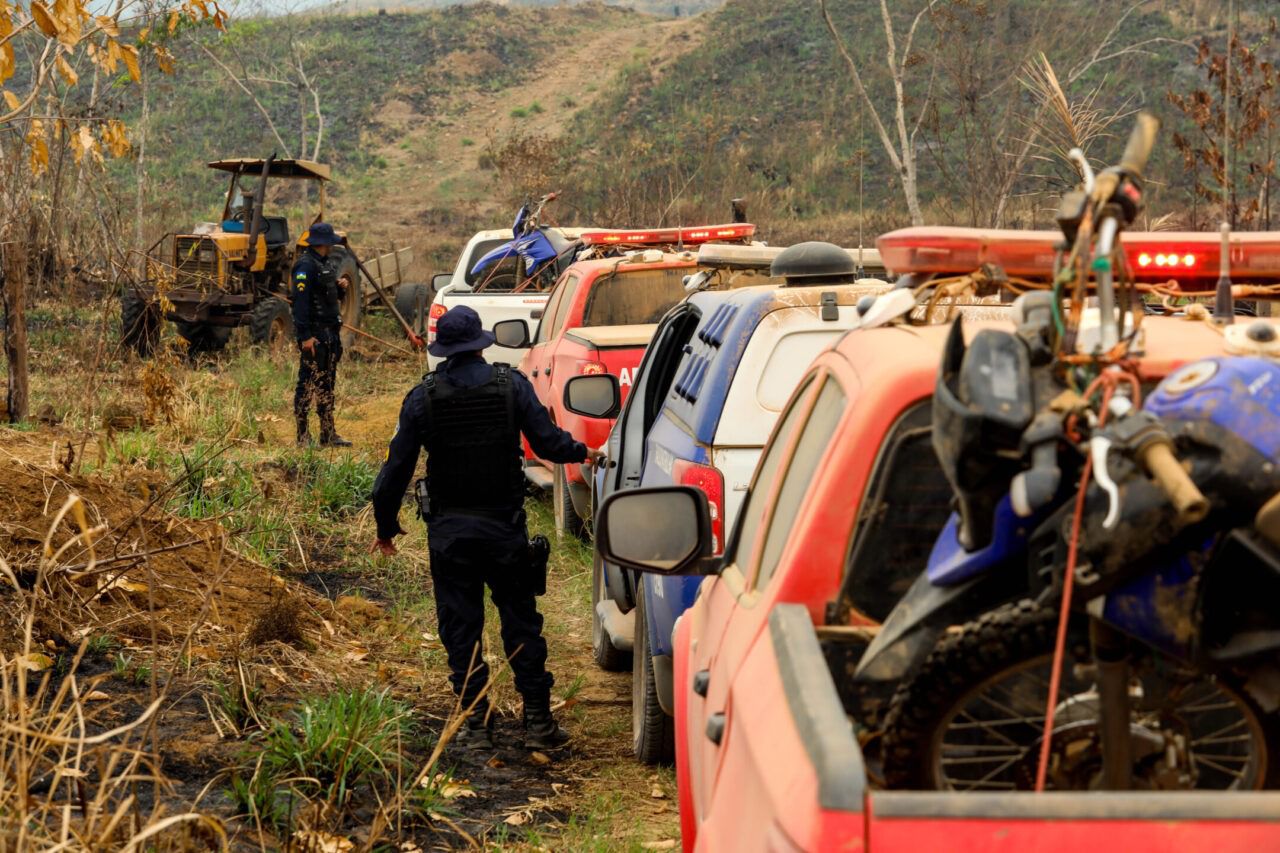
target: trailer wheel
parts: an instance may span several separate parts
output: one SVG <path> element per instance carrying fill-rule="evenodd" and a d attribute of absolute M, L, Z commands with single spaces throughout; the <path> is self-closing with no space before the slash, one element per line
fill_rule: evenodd
<path fill-rule="evenodd" d="M 636 758 L 646 764 L 672 764 L 675 754 L 674 719 L 666 714 L 659 703 L 656 681 L 652 663 L 645 606 L 645 593 L 642 587 L 636 597 L 635 638 L 633 651 L 632 714 L 633 747 Z"/>
<path fill-rule="evenodd" d="M 340 307 L 342 320 L 344 327 L 340 332 L 340 339 L 344 349 L 350 349 L 355 342 L 355 333 L 352 328 L 360 328 L 363 302 L 363 279 L 355 259 L 344 247 L 339 246 L 332 249 L 338 258 L 338 278 L 347 277 L 350 283 L 346 290 L 342 295 Z"/>
<path fill-rule="evenodd" d="M 279 297 L 272 296 L 261 300 L 254 307 L 250 317 L 250 338 L 252 343 L 264 345 L 273 353 L 282 352 L 288 348 L 294 338 L 294 329 L 290 305 Z"/>
<path fill-rule="evenodd" d="M 159 340 L 161 328 L 161 317 L 158 305 L 148 301 L 133 292 L 127 292 L 122 296 L 121 309 L 121 342 L 143 358 L 148 357 L 154 352 Z"/>
<path fill-rule="evenodd" d="M 915 677 L 899 687 L 886 716 L 883 748 L 887 787 L 944 790 L 1032 790 L 1039 756 L 1052 655 L 1059 616 L 1057 610 L 1023 600 L 991 611 L 940 642 Z M 1134 681 L 1143 683 L 1142 697 L 1131 710 L 1136 787 L 1254 790 L 1276 782 L 1276 717 L 1263 714 L 1245 693 L 1223 680 L 1158 657 L 1133 670 Z M 1074 624 L 1069 649 L 1075 652 L 1064 664 L 1056 714 L 1048 787 L 1059 790 L 1087 790 L 1095 784 L 1101 770 L 1096 689 L 1090 667 L 1073 666 L 1073 660 L 1089 662 L 1083 621 Z M 1185 745 L 1178 759 L 1187 763 L 1177 768 L 1166 767 L 1165 735 Z"/>
<path fill-rule="evenodd" d="M 225 347 L 231 336 L 232 331 L 230 327 L 217 326 L 207 323 L 178 321 L 176 325 L 178 333 L 188 344 L 188 353 L 193 355 L 220 351 Z"/>
<path fill-rule="evenodd" d="M 428 313 L 431 301 L 431 295 L 427 285 L 420 283 L 407 283 L 399 286 L 394 297 L 395 308 L 419 336 L 425 337 Z"/>

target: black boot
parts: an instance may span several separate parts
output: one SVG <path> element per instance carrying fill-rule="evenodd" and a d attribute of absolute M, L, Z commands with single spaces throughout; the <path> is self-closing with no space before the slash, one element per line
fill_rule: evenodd
<path fill-rule="evenodd" d="M 301 447 L 307 447 L 312 445 L 312 439 L 309 432 L 308 417 L 306 413 L 296 415 L 296 423 L 297 427 L 296 440 L 297 445 Z"/>
<path fill-rule="evenodd" d="M 454 741 L 460 745 L 473 750 L 490 750 L 494 748 L 492 725 L 488 705 L 476 707 L 467 717 L 463 724 L 455 734 Z"/>
<path fill-rule="evenodd" d="M 525 700 L 523 714 L 525 733 L 525 745 L 527 749 L 541 750 L 546 749 L 555 749 L 567 743 L 570 739 L 568 733 L 561 729 L 550 710 L 549 702 L 532 702 Z"/>
<path fill-rule="evenodd" d="M 332 411 L 318 414 L 320 425 L 320 437 L 319 442 L 321 446 L 338 447 L 349 447 L 353 444 L 336 433 Z"/>

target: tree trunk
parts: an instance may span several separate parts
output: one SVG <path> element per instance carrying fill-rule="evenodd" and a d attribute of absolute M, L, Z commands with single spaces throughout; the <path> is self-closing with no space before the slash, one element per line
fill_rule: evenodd
<path fill-rule="evenodd" d="M 140 76 L 141 104 L 141 115 L 137 127 L 136 195 L 135 202 L 135 247 L 140 253 L 145 248 L 143 244 L 144 230 L 143 222 L 146 176 L 146 148 L 149 113 L 148 88 L 148 76 L 144 67 Z"/>
<path fill-rule="evenodd" d="M 26 285 L 26 260 L 20 248 L 11 247 L 4 255 L 0 270 L 0 287 L 3 291 L 4 316 L 5 322 L 4 348 L 8 365 L 7 382 L 7 410 L 9 422 L 16 423 L 26 420 L 29 413 L 28 370 L 28 346 L 25 319 Z"/>

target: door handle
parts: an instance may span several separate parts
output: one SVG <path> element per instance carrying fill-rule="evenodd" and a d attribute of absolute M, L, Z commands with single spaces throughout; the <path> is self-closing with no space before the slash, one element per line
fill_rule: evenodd
<path fill-rule="evenodd" d="M 695 674 L 693 678 L 692 689 L 698 695 L 705 698 L 708 691 L 710 671 L 705 669 Z"/>
<path fill-rule="evenodd" d="M 706 727 L 706 735 L 715 745 L 719 746 L 723 738 L 726 724 L 725 712 L 718 712 L 710 715 L 707 720 Z"/>
<path fill-rule="evenodd" d="M 549 365 L 546 369 L 544 374 L 548 377 L 550 377 L 552 373 L 552 366 Z"/>

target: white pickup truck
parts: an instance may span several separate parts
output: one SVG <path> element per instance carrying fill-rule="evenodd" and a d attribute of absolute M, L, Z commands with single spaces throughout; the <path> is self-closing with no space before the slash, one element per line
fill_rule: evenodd
<path fill-rule="evenodd" d="M 538 291 L 531 288 L 517 292 L 511 292 L 510 272 L 502 269 L 503 263 L 492 273 L 483 273 L 479 280 L 473 280 L 471 270 L 481 257 L 512 239 L 512 232 L 509 228 L 477 232 L 467 243 L 453 272 L 436 275 L 431 282 L 434 292 L 426 322 L 426 340 L 434 341 L 436 320 L 450 309 L 462 305 L 470 306 L 479 314 L 484 328 L 490 330 L 500 321 L 512 319 L 525 319 L 530 329 L 535 328 L 550 294 L 549 290 Z M 486 358 L 492 362 L 518 363 L 524 351 L 495 346 L 486 352 Z M 578 239 L 585 229 L 544 227 L 554 243 L 570 243 Z M 440 360 L 429 355 L 428 361 L 430 369 L 435 369 Z M 562 261 L 566 265 L 574 259 L 570 256 Z M 478 292 L 474 288 L 484 285 Z"/>

